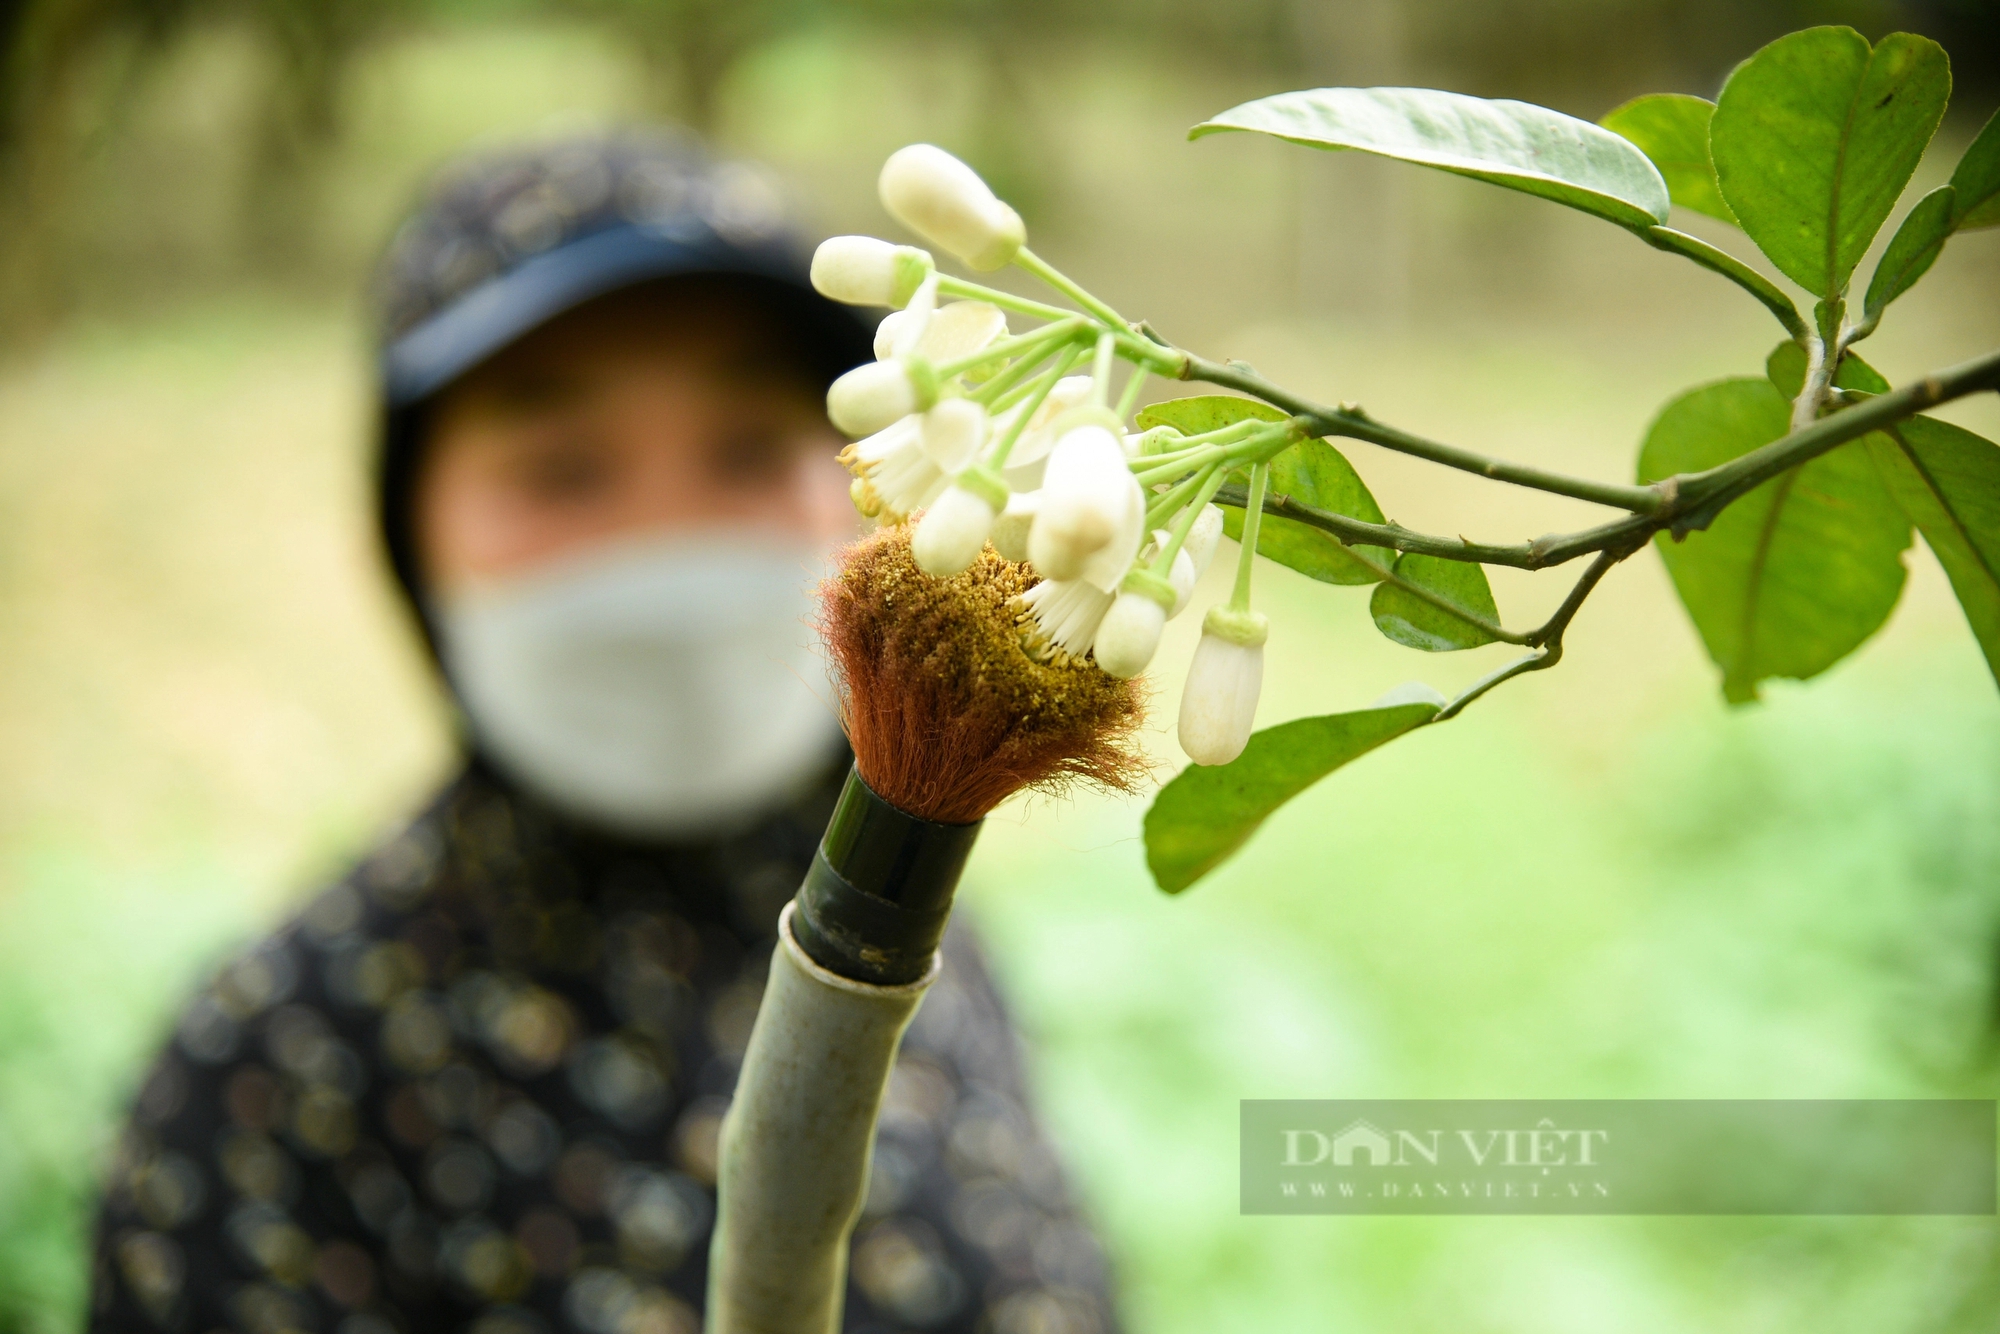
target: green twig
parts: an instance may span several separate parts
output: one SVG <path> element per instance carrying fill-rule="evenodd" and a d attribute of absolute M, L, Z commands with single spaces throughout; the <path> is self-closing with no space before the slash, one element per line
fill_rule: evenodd
<path fill-rule="evenodd" d="M 1429 720 L 1432 724 L 1448 721 L 1458 715 L 1466 707 L 1499 685 L 1515 677 L 1555 666 L 1561 659 L 1561 644 L 1556 643 L 1510 663 L 1476 682 L 1449 702 Z"/>
<path fill-rule="evenodd" d="M 1119 333 L 1134 334 L 1131 326 L 1111 307 L 1094 296 L 1024 246 L 1015 255 L 1013 263 L 1063 294 L 1102 323 Z"/>
<path fill-rule="evenodd" d="M 1400 452 L 1504 482 L 1589 501 L 1641 514 L 1650 514 L 1661 506 L 1661 497 L 1655 488 L 1595 481 L 1491 457 L 1414 435 L 1374 421 L 1356 407 L 1326 408 L 1273 385 L 1243 363 L 1217 364 L 1189 353 L 1181 377 L 1237 389 L 1304 420 L 1309 435 L 1358 438 Z"/>
<path fill-rule="evenodd" d="M 1076 312 L 940 273 L 938 277 L 938 293 L 984 301 L 1002 309 L 1053 321 L 1057 321 L 1073 318 Z"/>

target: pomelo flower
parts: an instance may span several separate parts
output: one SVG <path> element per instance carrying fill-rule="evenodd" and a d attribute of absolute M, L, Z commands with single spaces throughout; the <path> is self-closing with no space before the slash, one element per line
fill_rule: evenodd
<path fill-rule="evenodd" d="M 811 263 L 810 279 L 815 289 L 830 299 L 854 305 L 905 307 L 934 268 L 932 256 L 917 247 L 899 246 L 871 237 L 850 235 L 830 238 L 817 247 Z"/>
<path fill-rule="evenodd" d="M 918 566 L 932 576 L 947 577 L 958 574 L 970 566 L 983 549 L 996 514 L 988 492 L 976 487 L 955 483 L 947 486 L 937 500 L 919 517 L 912 541 L 912 555 Z"/>
<path fill-rule="evenodd" d="M 1263 647 L 1268 634 L 1268 620 L 1259 613 L 1233 611 L 1225 606 L 1210 609 L 1186 681 L 1178 723 L 1179 744 L 1195 763 L 1209 765 L 1226 764 L 1241 755 L 1251 734 L 1263 675 Z"/>
<path fill-rule="evenodd" d="M 1008 333 L 1005 314 L 990 303 L 975 301 L 958 301 L 938 307 L 923 326 L 910 350 L 934 364 L 948 363 L 976 353 Z M 897 354 L 898 342 L 918 320 L 916 311 L 897 311 L 884 318 L 874 337 L 874 350 L 878 360 L 886 360 Z"/>
<path fill-rule="evenodd" d="M 861 485 L 855 488 L 857 508 L 892 523 L 932 503 L 942 494 L 950 479 L 923 450 L 922 417 L 910 414 L 871 436 L 846 446 L 839 458 Z"/>
<path fill-rule="evenodd" d="M 1101 622 L 1115 599 L 1112 593 L 1082 580 L 1061 580 L 1044 578 L 1016 599 L 1023 611 L 1023 619 L 1030 624 L 1030 637 L 1036 644 L 1075 658 L 1082 658 L 1091 652 Z"/>
<path fill-rule="evenodd" d="M 1097 663 L 1104 672 L 1121 679 L 1129 679 L 1143 672 L 1157 652 L 1170 607 L 1178 592 L 1165 580 L 1145 570 L 1136 569 L 1129 574 L 1099 626 L 1092 646 Z"/>
<path fill-rule="evenodd" d="M 890 361 L 867 364 L 847 372 L 834 381 L 827 394 L 828 417 L 836 427 L 852 437 L 866 437 L 882 431 L 900 419 L 931 407 L 938 399 L 937 379 L 928 362 L 916 357 L 900 357 Z"/>
<path fill-rule="evenodd" d="M 955 474 L 970 466 L 986 442 L 989 422 L 986 412 L 979 404 L 965 398 L 948 398 L 937 403 L 922 414 L 920 433 L 921 447 L 928 458 L 945 474 Z"/>
<path fill-rule="evenodd" d="M 1080 375 L 1059 379 L 1030 417 L 1007 460 L 1004 475 L 1011 489 L 1018 492 L 1038 490 L 1043 484 L 1047 458 L 1057 442 L 1059 433 L 1053 428 L 1058 419 L 1088 401 L 1091 392 L 1092 376 Z M 1023 409 L 1023 404 L 996 419 L 995 433 L 1000 435 L 1010 428 L 1013 420 Z"/>
<path fill-rule="evenodd" d="M 1026 233 L 1018 213 L 997 198 L 973 169 L 935 145 L 914 144 L 898 150 L 883 165 L 878 184 L 880 199 L 889 213 L 931 243 L 959 258 L 975 271 L 992 271 L 1006 266 L 1022 248 Z"/>
<path fill-rule="evenodd" d="M 1022 491 L 1014 490 L 1009 493 L 1004 507 L 991 528 L 989 538 L 996 550 L 1004 559 L 1019 563 L 1027 560 L 1029 534 L 1041 500 L 1040 490 Z"/>
<path fill-rule="evenodd" d="M 1046 579 L 1085 579 L 1107 592 L 1119 587 L 1144 536 L 1145 494 L 1128 467 L 1120 435 L 1101 421 L 1087 420 L 1064 431 L 1049 456 L 1042 492 L 1043 497 L 1029 537 L 1029 559 Z"/>

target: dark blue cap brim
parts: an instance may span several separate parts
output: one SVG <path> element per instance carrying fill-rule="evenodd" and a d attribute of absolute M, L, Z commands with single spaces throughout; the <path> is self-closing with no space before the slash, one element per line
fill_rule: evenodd
<path fill-rule="evenodd" d="M 660 229 L 621 224 L 582 237 L 524 261 L 486 281 L 391 343 L 382 354 L 382 385 L 387 407 L 393 411 L 422 401 L 476 365 L 548 320 L 593 298 L 647 280 L 681 274 L 739 275 L 776 281 L 824 302 L 809 286 L 803 261 L 784 244 L 748 245 L 727 242 L 705 229 L 681 238 Z M 828 350 L 851 365 L 868 358 L 866 331 L 859 319 L 840 309 L 842 319 L 828 322 L 842 342 L 852 345 Z"/>

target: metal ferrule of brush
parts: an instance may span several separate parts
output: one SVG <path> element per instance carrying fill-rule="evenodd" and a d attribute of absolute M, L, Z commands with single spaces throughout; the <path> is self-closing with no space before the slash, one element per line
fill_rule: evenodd
<path fill-rule="evenodd" d="M 826 970 L 855 981 L 890 986 L 910 983 L 926 976 L 944 931 L 958 881 L 981 824 L 942 824 L 907 814 L 878 796 L 852 768 L 799 894 L 792 920 L 793 936 L 808 956 Z"/>

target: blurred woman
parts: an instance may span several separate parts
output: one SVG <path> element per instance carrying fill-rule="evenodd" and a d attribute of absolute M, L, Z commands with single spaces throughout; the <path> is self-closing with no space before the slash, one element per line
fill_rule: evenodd
<path fill-rule="evenodd" d="M 868 357 L 869 330 L 813 292 L 765 178 L 667 137 L 623 135 L 488 156 L 446 173 L 383 264 L 379 518 L 389 562 L 458 707 L 466 764 L 433 804 L 279 932 L 229 964 L 187 1010 L 140 1092 L 100 1216 L 93 1328 L 102 1331 L 327 1331 L 331 1334 L 689 1334 L 699 1328 L 719 1126 L 758 999 L 779 910 L 802 878 L 848 762 L 808 623 L 813 573 L 855 525 L 821 398 L 832 376 Z M 1024 1103 L 1013 1037 L 975 949 L 957 929 L 894 1075 L 852 1260 L 845 1328 L 1100 1334 L 1115 1327 L 1100 1256 Z"/>

